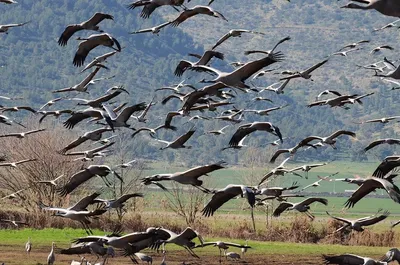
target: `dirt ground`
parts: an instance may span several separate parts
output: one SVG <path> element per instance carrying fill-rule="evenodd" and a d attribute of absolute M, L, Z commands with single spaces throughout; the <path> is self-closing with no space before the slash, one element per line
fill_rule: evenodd
<path fill-rule="evenodd" d="M 284 264 L 302 265 L 306 264 L 311 265 L 323 264 L 321 256 L 277 255 L 253 255 L 249 251 L 240 261 L 231 261 L 223 259 L 222 264 L 246 264 L 269 265 L 286 265 Z M 8 246 L 0 246 L 0 265 L 3 261 L 5 265 L 32 265 L 47 264 L 46 262 L 50 249 L 33 249 L 29 256 L 25 253 L 23 249 L 13 249 Z M 167 253 L 166 260 L 166 264 L 171 265 L 177 265 L 183 262 L 188 265 L 202 264 L 207 265 L 219 264 L 219 256 L 201 256 L 201 259 L 197 259 L 193 258 L 184 251 L 172 251 Z M 79 257 L 75 255 L 71 256 L 56 254 L 56 260 L 55 264 L 70 264 L 72 260 L 79 261 Z M 113 265 L 122 265 L 133 264 L 128 257 L 117 257 L 109 260 L 108 264 Z M 153 264 L 161 264 L 162 258 L 161 253 L 147 253 L 153 256 Z M 85 257 L 91 262 L 95 262 L 96 257 L 89 255 Z M 147 264 L 140 262 L 139 260 L 139 264 Z"/>

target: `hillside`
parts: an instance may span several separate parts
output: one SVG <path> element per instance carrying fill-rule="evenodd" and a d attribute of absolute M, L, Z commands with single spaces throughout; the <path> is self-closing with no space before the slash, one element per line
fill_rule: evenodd
<path fill-rule="evenodd" d="M 334 57 L 313 75 L 314 82 L 307 80 L 297 80 L 291 83 L 281 96 L 265 92 L 261 95 L 274 100 L 273 104 L 265 102 L 251 104 L 249 100 L 258 94 L 246 95 L 239 93 L 235 101 L 235 107 L 258 109 L 288 104 L 287 108 L 261 118 L 249 113 L 245 117 L 248 122 L 257 120 L 270 121 L 280 127 L 284 137 L 288 137 L 283 147 L 291 147 L 302 137 L 310 135 L 327 135 L 340 128 L 357 131 L 357 139 L 340 138 L 337 151 L 326 149 L 307 151 L 308 160 L 336 160 L 347 159 L 360 160 L 368 158 L 359 154 L 359 150 L 369 141 L 381 137 L 397 137 L 399 129 L 397 123 L 382 125 L 357 125 L 356 121 L 399 114 L 396 107 L 400 100 L 398 91 L 390 91 L 391 86 L 374 76 L 372 72 L 356 68 L 356 64 L 363 65 L 381 60 L 384 55 L 393 60 L 397 59 L 396 52 L 400 47 L 396 39 L 396 29 L 372 33 L 372 29 L 394 21 L 373 11 L 367 12 L 338 8 L 346 2 L 297 0 L 289 3 L 283 0 L 254 0 L 245 2 L 237 0 L 216 0 L 212 7 L 224 14 L 230 22 L 208 17 L 194 17 L 176 28 L 168 27 L 158 35 L 129 35 L 131 31 L 156 25 L 175 17 L 178 13 L 171 8 L 159 8 L 147 21 L 139 17 L 139 10 L 129 10 L 125 7 L 128 1 L 68 1 L 21 0 L 19 5 L 0 5 L 0 24 L 16 23 L 31 21 L 27 26 L 11 30 L 9 35 L 0 35 L 0 94 L 25 97 L 17 104 L 29 104 L 37 108 L 55 95 L 49 91 L 70 86 L 83 79 L 88 73 L 81 74 L 71 63 L 78 41 L 71 39 L 67 47 L 57 46 L 57 40 L 66 25 L 79 22 L 88 18 L 95 12 L 105 12 L 114 15 L 115 21 L 101 22 L 102 29 L 116 37 L 123 45 L 123 52 L 112 58 L 108 64 L 110 71 L 102 71 L 99 76 L 117 76 L 91 88 L 90 97 L 102 94 L 110 86 L 124 84 L 131 92 L 130 96 L 120 99 L 132 103 L 149 102 L 154 95 L 158 102 L 169 93 L 165 92 L 154 93 L 154 88 L 179 83 L 181 79 L 174 77 L 173 72 L 180 59 L 188 59 L 187 53 L 201 53 L 232 28 L 243 28 L 265 32 L 266 36 L 245 35 L 241 38 L 232 38 L 217 48 L 226 55 L 225 61 L 212 63 L 215 67 L 228 71 L 233 69 L 228 63 L 235 61 L 249 61 L 258 56 L 245 57 L 242 51 L 250 49 L 268 50 L 281 38 L 290 36 L 291 40 L 278 48 L 285 54 L 285 61 L 279 64 L 280 70 L 302 70 L 320 61 L 346 44 L 365 39 L 371 40 L 362 50 L 352 53 L 347 57 Z M 257 133 L 249 137 L 246 144 L 255 148 L 239 151 L 219 152 L 228 142 L 237 125 L 232 126 L 219 138 L 201 135 L 204 131 L 224 127 L 226 123 L 212 120 L 186 124 L 187 118 L 176 118 L 173 123 L 184 124 L 177 133 L 160 131 L 158 138 L 170 140 L 177 137 L 195 124 L 198 132 L 190 142 L 192 149 L 159 151 L 160 145 L 144 134 L 129 142 L 132 147 L 132 157 L 172 161 L 190 165 L 223 159 L 232 164 L 248 164 L 252 156 L 258 156 L 257 163 L 264 164 L 270 157 L 273 149 L 265 146 L 276 138 L 264 133 Z M 357 93 L 376 92 L 373 96 L 364 100 L 364 105 L 353 105 L 350 110 L 319 107 L 310 109 L 305 106 L 314 100 L 316 95 L 324 89 L 333 89 L 345 93 Z M 178 101 L 171 101 L 165 106 L 158 104 L 151 109 L 148 126 L 158 126 L 163 120 L 168 110 L 177 110 L 181 105 Z M 369 160 L 376 160 L 394 152 L 394 147 L 380 147 L 370 153 Z M 257 86 L 264 87 L 278 81 L 280 76 L 271 74 L 254 81 Z M 391 44 L 396 50 L 373 56 L 368 53 L 375 47 L 384 44 Z M 186 82 L 201 87 L 197 82 L 205 76 L 187 72 L 184 77 Z M 89 54 L 90 58 L 103 54 L 109 49 L 99 48 Z M 193 0 L 189 5 L 206 4 L 208 0 Z M 204 112 L 203 116 L 212 117 L 217 114 Z M 80 32 L 77 36 L 89 36 L 89 32 Z M 70 101 L 60 106 L 73 107 Z M 295 158 L 301 162 L 305 156 L 300 155 Z"/>

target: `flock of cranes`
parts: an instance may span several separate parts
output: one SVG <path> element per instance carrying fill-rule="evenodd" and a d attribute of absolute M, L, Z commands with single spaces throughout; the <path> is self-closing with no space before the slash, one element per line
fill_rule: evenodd
<path fill-rule="evenodd" d="M 182 102 L 180 110 L 168 112 L 164 123 L 155 128 L 133 128 L 132 120 L 136 121 L 136 125 L 147 121 L 146 115 L 156 103 L 153 98 L 149 103 L 143 102 L 127 106 L 123 104 L 116 107 L 109 102 L 123 93 L 131 95 L 123 86 L 114 86 L 99 98 L 89 99 L 65 96 L 52 99 L 37 110 L 29 106 L 1 107 L 1 113 L 26 111 L 42 115 L 39 124 L 48 116 L 70 115 L 63 123 L 65 129 L 73 129 L 87 120 L 102 127 L 88 130 L 58 152 L 67 156 L 81 156 L 74 160 L 93 161 L 99 157 L 104 157 L 112 153 L 113 139 L 116 135 L 103 139 L 103 134 L 116 133 L 120 130 L 133 130 L 132 138 L 146 130 L 153 139 L 166 145 L 159 150 L 169 149 L 191 148 L 187 143 L 196 133 L 195 125 L 173 141 L 157 139 L 157 131 L 161 129 L 175 131 L 179 128 L 172 125 L 176 116 L 190 116 L 190 123 L 209 118 L 190 114 L 199 110 L 215 111 L 222 106 L 231 106 L 234 100 L 238 101 L 241 93 L 271 91 L 279 95 L 297 78 L 314 81 L 312 74 L 327 66 L 331 56 L 343 56 L 363 50 L 359 47 L 370 41 L 364 40 L 346 45 L 305 70 L 283 71 L 279 82 L 264 88 L 260 91 L 249 84 L 248 80 L 258 78 L 278 69 L 264 69 L 287 59 L 283 52 L 274 50 L 292 38 L 282 38 L 271 50 L 247 50 L 244 55 L 257 54 L 260 58 L 244 63 L 231 64 L 236 68 L 229 72 L 225 72 L 212 66 L 214 59 L 224 60 L 224 54 L 215 50 L 227 41 L 244 34 L 262 36 L 266 33 L 245 29 L 232 29 L 201 55 L 189 54 L 199 60 L 195 62 L 181 60 L 173 71 L 176 77 L 181 77 L 189 72 L 209 74 L 215 77 L 209 80 L 204 79 L 199 82 L 203 87 L 197 88 L 198 84 L 187 84 L 183 81 L 175 86 L 159 88 L 155 92 L 168 90 L 174 92 L 162 101 L 163 106 L 176 97 Z M 255 206 L 267 200 L 277 199 L 280 203 L 273 213 L 274 218 L 288 211 L 298 211 L 313 220 L 315 216 L 310 212 L 310 205 L 317 203 L 328 205 L 327 198 L 311 197 L 299 202 L 289 202 L 288 198 L 305 197 L 300 192 L 306 189 L 319 186 L 323 182 L 343 181 L 360 186 L 347 201 L 344 207 L 351 208 L 368 194 L 378 189 L 383 189 L 394 202 L 400 203 L 400 190 L 393 181 L 398 174 L 395 168 L 400 167 L 400 155 L 387 156 L 369 178 L 335 179 L 334 173 L 304 187 L 298 192 L 292 192 L 300 187 L 295 183 L 289 187 L 263 187 L 274 178 L 288 174 L 303 177 L 296 171 L 303 171 L 308 179 L 308 172 L 314 168 L 327 165 L 326 163 L 308 164 L 289 169 L 284 164 L 301 151 L 329 146 L 335 149 L 338 139 L 345 136 L 355 138 L 357 133 L 343 129 L 326 136 L 309 136 L 301 140 L 292 148 L 276 150 L 269 162 L 273 164 L 282 156 L 289 155 L 279 165 L 261 177 L 257 186 L 229 184 L 224 188 L 215 190 L 205 186 L 201 177 L 228 166 L 224 161 L 198 166 L 182 172 L 156 174 L 142 178 L 142 185 L 155 185 L 166 192 L 169 188 L 160 182 L 173 181 L 183 185 L 190 185 L 212 196 L 201 212 L 204 217 L 211 217 L 227 202 L 238 197 L 245 198 L 250 207 L 254 230 L 255 228 L 253 211 Z M 144 197 L 143 193 L 130 193 L 110 200 L 97 198 L 103 194 L 102 189 L 80 199 L 77 203 L 67 208 L 47 205 L 38 200 L 38 206 L 44 211 L 53 212 L 54 217 L 67 218 L 80 223 L 89 235 L 74 239 L 71 248 L 61 250 L 61 254 L 93 254 L 104 259 L 99 264 L 105 264 L 120 251 L 134 262 L 140 261 L 152 264 L 153 258 L 139 251 L 146 249 L 162 250 L 163 256 L 162 264 L 166 264 L 166 244 L 175 244 L 185 249 L 193 257 L 200 258 L 193 249 L 209 246 L 216 246 L 220 252 L 219 263 L 223 255 L 235 260 L 240 259 L 240 255 L 234 252 L 227 252 L 229 247 L 241 249 L 243 255 L 251 246 L 219 241 L 206 243 L 198 232 L 189 227 L 178 234 L 162 227 L 150 227 L 146 230 L 123 235 L 121 230 L 117 229 L 108 235 L 101 236 L 93 235 L 90 225 L 92 220 L 113 209 L 123 210 L 128 199 Z M 79 32 L 94 31 L 98 33 L 85 37 L 76 37 L 79 42 L 71 64 L 82 68 L 81 73 L 93 69 L 80 83 L 52 92 L 67 94 L 72 92 L 90 94 L 89 87 L 102 80 L 115 77 L 93 79 L 103 69 L 109 69 L 106 62 L 124 50 L 117 38 L 101 30 L 99 24 L 106 20 L 114 20 L 113 15 L 98 12 L 84 22 L 67 25 L 58 40 L 60 46 L 72 45 L 70 39 Z M 128 5 L 129 9 L 143 8 L 140 15 L 143 19 L 149 18 L 155 10 L 163 6 L 169 6 L 180 12 L 176 18 L 151 28 L 135 31 L 130 34 L 147 33 L 158 34 L 166 26 L 177 27 L 194 16 L 204 15 L 228 22 L 224 15 L 210 6 L 214 1 L 210 0 L 207 6 L 199 5 L 187 7 L 184 0 L 140 0 Z M 124 182 L 117 169 L 131 167 L 136 161 L 131 161 L 113 166 L 92 164 L 69 176 L 60 175 L 56 179 L 36 181 L 36 185 L 51 185 L 61 197 L 71 194 L 84 183 L 96 177 L 101 178 L 106 186 L 113 186 L 107 176 L 112 173 L 118 181 Z M 245 147 L 244 140 L 255 132 L 265 132 L 276 139 L 270 144 L 277 146 L 283 143 L 287 132 L 281 132 L 278 124 L 265 121 L 257 121 L 237 126 L 225 150 L 229 148 L 238 149 Z M 374 96 L 374 92 L 361 95 L 355 94 L 344 95 L 335 90 L 324 90 L 307 107 L 327 106 L 348 109 L 347 105 L 362 104 L 362 98 Z M 400 251 L 392 248 L 380 261 L 349 254 L 334 256 L 324 256 L 326 264 L 358 265 L 383 264 L 395 260 L 400 261 Z M 341 7 L 352 9 L 374 9 L 386 16 L 400 17 L 400 3 L 396 0 L 352 0 L 365 5 L 350 3 Z M 345 224 L 334 233 L 349 229 L 360 232 L 366 227 L 380 222 L 389 216 L 389 211 L 379 211 L 375 215 L 353 220 L 334 216 L 327 212 L 327 216 Z M 258 110 L 233 108 L 222 112 L 216 119 L 235 125 L 245 120 L 244 113 L 252 113 L 262 117 L 286 107 L 282 106 Z M 381 62 L 361 67 L 375 71 L 376 77 L 386 77 L 389 82 L 397 82 L 390 79 L 400 79 L 400 70 L 386 58 Z M 59 102 L 68 100 L 72 102 L 79 101 L 76 106 L 86 106 L 78 110 L 48 110 Z M 364 148 L 364 153 L 381 144 L 400 145 L 400 139 L 389 138 L 374 141 Z M 11 137 L 21 139 L 47 130 L 39 129 L 0 135 L 0 138 Z M 86 58 L 99 46 L 107 47 L 113 50 L 95 58 L 85 66 Z M 35 162 L 36 157 L 19 161 L 0 163 L 0 167 L 17 167 L 21 164 Z M 102 144 L 92 149 L 83 151 L 70 151 L 88 141 Z M 0 25 L 0 33 L 9 34 L 10 29 L 23 26 L 30 22 L 15 24 Z M 206 132 L 201 136 L 212 135 L 216 137 L 226 134 L 227 126 Z M 365 121 L 358 123 L 387 123 L 400 117 L 395 116 Z M 56 246 L 53 241 L 47 265 L 56 264 Z M 0 124 L 26 126 L 0 114 Z M 18 199 L 20 194 L 30 188 L 14 191 L 0 200 Z M 371 50 L 371 54 L 394 49 L 391 45 L 381 45 Z M 29 224 L 20 220 L 4 220 L 0 222 L 9 223 L 16 227 Z M 33 250 L 30 237 L 24 248 L 28 254 Z M 90 264 L 83 256 L 80 262 L 74 261 L 70 264 Z M 376 30 L 383 30 L 397 25 L 396 21 Z M 271 101 L 259 95 L 251 101 Z M 2 4 L 18 4 L 12 0 L 0 0 Z M 321 99 L 331 94 L 333 98 Z M 194 238 L 201 242 L 196 245 Z M 186 94 L 184 88 L 190 88 Z"/>

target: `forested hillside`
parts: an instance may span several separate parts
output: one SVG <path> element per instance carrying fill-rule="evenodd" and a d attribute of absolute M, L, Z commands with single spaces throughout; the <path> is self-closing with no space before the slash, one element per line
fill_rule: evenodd
<path fill-rule="evenodd" d="M 125 7 L 130 1 L 120 1 L 21 0 L 18 5 L 0 6 L 0 24 L 18 23 L 30 21 L 26 26 L 14 29 L 8 35 L 0 34 L 0 95 L 21 96 L 25 99 L 17 104 L 28 104 L 38 108 L 50 99 L 57 96 L 50 91 L 74 85 L 89 73 L 81 73 L 73 66 L 72 61 L 78 42 L 75 38 L 89 36 L 90 32 L 80 32 L 70 40 L 66 47 L 58 46 L 57 41 L 61 33 L 68 24 L 78 23 L 89 18 L 96 12 L 104 12 L 114 15 L 114 21 L 102 21 L 102 29 L 116 37 L 123 47 L 122 52 L 109 60 L 108 66 L 111 70 L 102 70 L 99 75 L 106 77 L 116 75 L 113 79 L 101 82 L 90 88 L 90 95 L 78 95 L 89 99 L 102 94 L 113 85 L 125 85 L 131 95 L 122 99 L 130 103 L 149 102 L 154 96 L 157 103 L 149 112 L 149 126 L 157 126 L 163 122 L 167 111 L 177 110 L 182 104 L 174 99 L 164 106 L 159 103 L 170 92 L 153 90 L 162 86 L 176 84 L 183 80 L 200 88 L 204 85 L 197 82 L 207 76 L 187 71 L 181 80 L 172 74 L 180 59 L 195 60 L 186 55 L 190 53 L 200 53 L 209 48 L 224 34 L 233 28 L 249 29 L 263 32 L 267 35 L 245 35 L 241 38 L 231 38 L 216 49 L 225 54 L 225 61 L 211 61 L 214 67 L 227 71 L 232 71 L 231 62 L 238 61 L 244 62 L 258 58 L 256 55 L 244 56 L 243 51 L 252 49 L 269 50 L 283 37 L 290 36 L 291 40 L 281 45 L 278 49 L 286 56 L 284 61 L 270 68 L 281 67 L 276 72 L 287 70 L 303 70 L 322 60 L 345 45 L 364 39 L 371 40 L 361 50 L 351 53 L 347 57 L 333 56 L 326 65 L 313 74 L 313 80 L 295 80 L 288 85 L 283 96 L 267 92 L 247 94 L 238 93 L 233 101 L 237 108 L 261 109 L 288 104 L 289 106 L 269 116 L 261 117 L 249 113 L 245 115 L 246 121 L 270 121 L 279 126 L 285 139 L 284 147 L 291 147 L 303 137 L 311 135 L 325 136 L 340 128 L 357 131 L 357 139 L 340 138 L 337 151 L 326 148 L 308 151 L 307 157 L 316 160 L 352 159 L 357 160 L 381 158 L 385 155 L 394 153 L 395 147 L 378 147 L 367 157 L 358 153 L 369 140 L 384 137 L 398 137 L 399 126 L 396 122 L 385 125 L 355 124 L 355 121 L 394 115 L 398 115 L 399 91 L 390 91 L 391 86 L 374 76 L 374 72 L 357 68 L 356 64 L 364 65 L 382 60 L 384 56 L 396 61 L 399 47 L 397 28 L 374 32 L 374 28 L 384 25 L 394 20 L 374 12 L 340 9 L 346 1 L 328 1 L 294 0 L 290 2 L 283 0 L 216 0 L 212 7 L 224 14 L 228 22 L 215 18 L 196 16 L 176 28 L 167 27 L 158 35 L 129 35 L 132 31 L 157 25 L 176 17 L 178 13 L 169 7 L 157 9 L 149 19 L 139 18 L 139 10 L 129 10 Z M 221 148 L 227 146 L 232 134 L 239 125 L 231 125 L 221 137 L 202 135 L 204 131 L 221 128 L 229 123 L 212 120 L 185 123 L 189 117 L 177 117 L 174 121 L 180 127 L 177 132 L 159 131 L 158 138 L 170 140 L 177 137 L 195 125 L 197 129 L 196 135 L 188 143 L 193 149 L 158 151 L 161 146 L 144 133 L 137 136 L 130 142 L 133 157 L 180 162 L 187 165 L 200 164 L 221 159 L 233 164 L 247 162 L 239 157 L 258 156 L 261 163 L 267 161 L 276 148 L 266 145 L 276 139 L 264 133 L 255 133 L 244 143 L 253 148 L 220 152 Z M 309 108 L 305 106 L 315 100 L 317 93 L 329 88 L 344 93 L 357 93 L 376 92 L 373 96 L 363 100 L 363 105 L 354 104 L 348 109 L 323 107 Z M 253 81 L 260 88 L 279 81 L 280 75 L 268 74 Z M 373 47 L 389 43 L 395 49 L 375 55 L 369 54 Z M 256 95 L 270 98 L 273 102 L 250 102 Z M 88 60 L 105 52 L 107 48 L 98 48 L 89 55 Z M 187 5 L 206 4 L 209 0 L 193 0 Z M 197 113 L 190 114 L 213 117 L 217 114 L 211 112 Z M 75 103 L 66 101 L 60 105 L 72 108 Z M 295 159 L 303 160 L 300 153 Z M 141 127 L 132 120 L 135 128 Z M 67 118 L 60 117 L 60 123 Z M 5 105 L 10 102 L 0 102 Z"/>

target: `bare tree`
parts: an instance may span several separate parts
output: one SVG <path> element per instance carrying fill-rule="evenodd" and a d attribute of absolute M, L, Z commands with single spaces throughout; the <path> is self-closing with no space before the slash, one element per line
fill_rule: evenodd
<path fill-rule="evenodd" d="M 22 189 L 26 190 L 16 195 L 23 200 L 18 200 L 22 207 L 28 211 L 37 209 L 36 205 L 38 201 L 42 201 L 52 204 L 60 204 L 64 201 L 56 195 L 54 186 L 42 184 L 38 184 L 37 181 L 46 180 L 52 180 L 63 174 L 65 176 L 58 181 L 60 185 L 67 181 L 69 176 L 75 173 L 84 166 L 84 162 L 74 161 L 72 162 L 70 157 L 61 155 L 56 151 L 60 150 L 74 138 L 74 134 L 64 129 L 59 125 L 47 126 L 48 129 L 39 133 L 29 135 L 21 139 L 13 137 L 1 138 L 0 141 L 3 151 L 6 155 L 6 162 L 14 162 L 26 159 L 36 159 L 36 160 L 18 165 L 17 168 L 9 167 L 0 167 L 0 188 L 6 194 L 12 193 Z M 27 122 L 27 129 L 16 126 L 1 130 L 1 133 L 14 132 L 22 132 L 36 128 L 33 122 Z"/>
<path fill-rule="evenodd" d="M 131 134 L 126 132 L 120 132 L 117 137 L 114 138 L 116 143 L 113 154 L 107 160 L 112 162 L 111 166 L 122 178 L 125 182 L 118 181 L 115 176 L 113 181 L 112 192 L 113 200 L 125 194 L 139 192 L 143 186 L 140 183 L 140 179 L 142 175 L 145 164 L 143 161 L 137 161 L 133 162 L 128 165 L 125 164 L 134 160 L 132 149 L 133 151 L 134 149 L 132 146 L 127 144 L 131 138 Z M 129 209 L 136 211 L 137 209 L 137 198 L 133 198 L 129 201 L 128 205 L 130 205 Z M 126 212 L 119 209 L 117 209 L 118 218 L 119 222 L 121 222 Z"/>
<path fill-rule="evenodd" d="M 207 195 L 201 191 L 193 186 L 181 185 L 177 183 L 173 183 L 167 196 L 168 200 L 167 207 L 176 214 L 184 218 L 187 225 L 189 226 L 193 226 L 200 213 Z"/>

